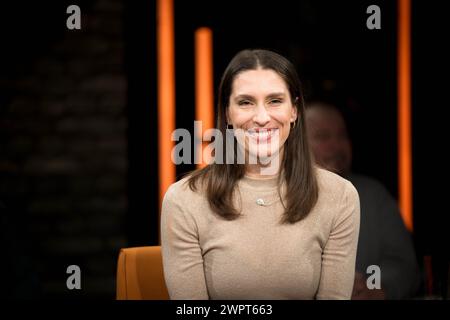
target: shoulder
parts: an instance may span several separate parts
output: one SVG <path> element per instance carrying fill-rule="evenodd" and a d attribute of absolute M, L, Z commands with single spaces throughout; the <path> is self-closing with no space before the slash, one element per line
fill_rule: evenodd
<path fill-rule="evenodd" d="M 186 199 L 187 200 L 195 196 L 196 192 L 193 191 L 189 186 L 189 176 L 187 176 L 174 183 L 170 185 L 165 194 L 163 202 L 164 201 L 171 201 L 182 202 Z"/>
<path fill-rule="evenodd" d="M 165 194 L 165 197 L 172 197 L 176 196 L 181 195 L 187 191 L 188 191 L 189 188 L 188 183 L 188 177 L 185 177 L 170 185 Z"/>
<path fill-rule="evenodd" d="M 319 197 L 312 214 L 318 219 L 320 228 L 325 239 L 328 239 L 329 235 L 341 232 L 348 235 L 348 232 L 355 233 L 359 230 L 360 210 L 360 204 L 358 192 L 351 182 L 338 175 L 324 169 L 316 168 L 316 174 L 319 191 Z"/>
<path fill-rule="evenodd" d="M 349 195 L 353 197 L 358 196 L 358 192 L 352 183 L 348 180 L 330 171 L 316 167 L 316 173 L 317 181 L 319 189 L 319 195 L 327 195 L 335 200 Z"/>
<path fill-rule="evenodd" d="M 327 217 L 334 221 L 347 218 L 351 216 L 359 216 L 360 205 L 360 201 L 358 192 L 351 182 L 336 174 L 321 168 L 317 168 L 316 173 L 319 189 L 318 207 L 325 215 Z"/>
<path fill-rule="evenodd" d="M 178 210 L 187 211 L 198 211 L 194 208 L 204 207 L 206 202 L 206 194 L 203 187 L 199 183 L 197 190 L 192 190 L 189 185 L 189 176 L 187 176 L 172 184 L 167 190 L 164 196 L 162 206 L 162 211 L 167 211 L 168 208 L 172 208 L 176 207 Z"/>

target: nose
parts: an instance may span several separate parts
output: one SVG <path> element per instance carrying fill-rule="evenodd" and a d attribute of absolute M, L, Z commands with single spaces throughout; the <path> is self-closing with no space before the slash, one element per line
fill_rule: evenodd
<path fill-rule="evenodd" d="M 253 121 L 259 126 L 263 127 L 265 125 L 271 120 L 271 118 L 264 105 L 258 105 L 255 111 L 254 118 L 253 116 Z"/>

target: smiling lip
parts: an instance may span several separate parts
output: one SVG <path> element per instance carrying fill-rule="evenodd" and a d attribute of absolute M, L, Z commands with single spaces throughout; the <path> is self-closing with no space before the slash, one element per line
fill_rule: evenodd
<path fill-rule="evenodd" d="M 246 131 L 246 135 L 252 139 L 256 140 L 257 143 L 266 143 L 270 142 L 273 136 L 278 133 L 278 128 L 256 128 L 254 129 L 250 129 Z"/>

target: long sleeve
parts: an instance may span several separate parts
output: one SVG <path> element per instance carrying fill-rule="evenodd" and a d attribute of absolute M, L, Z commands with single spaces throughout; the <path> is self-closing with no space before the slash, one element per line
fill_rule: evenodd
<path fill-rule="evenodd" d="M 198 230 L 194 220 L 185 210 L 186 206 L 181 203 L 180 197 L 177 197 L 175 188 L 172 186 L 165 195 L 162 206 L 161 219 L 161 232 L 162 254 L 164 269 L 164 274 L 167 288 L 171 299 L 209 299 L 205 279 L 203 260 L 201 249 L 199 243 L 199 239 Z"/>
<path fill-rule="evenodd" d="M 358 193 L 351 183 L 345 183 L 341 204 L 338 208 L 329 237 L 322 254 L 322 267 L 319 286 L 315 299 L 350 299 L 352 292 L 354 281 L 356 254 L 359 230 L 360 216 L 360 209 Z"/>
<path fill-rule="evenodd" d="M 260 206 L 255 200 L 261 198 L 270 202 L 278 197 L 278 179 L 256 179 L 245 177 L 238 181 L 240 217 L 232 221 L 223 218 L 212 211 L 204 190 L 192 191 L 187 185 L 188 178 L 184 178 L 171 186 L 164 197 L 161 216 L 161 233 L 164 274 L 169 294 L 172 299 L 217 299 L 221 300 L 236 299 L 349 299 L 353 287 L 359 226 L 359 197 L 351 183 L 328 171 L 318 170 L 319 199 L 311 212 L 303 220 L 293 224 L 280 223 L 285 211 L 282 201 L 274 201 L 272 205 Z"/>

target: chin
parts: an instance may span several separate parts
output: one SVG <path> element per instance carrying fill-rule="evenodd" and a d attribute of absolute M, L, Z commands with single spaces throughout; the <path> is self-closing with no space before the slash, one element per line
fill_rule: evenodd
<path fill-rule="evenodd" d="M 253 161 L 254 164 L 255 160 L 256 158 L 260 164 L 267 164 L 271 161 L 273 161 L 278 158 L 274 158 L 279 154 L 280 150 L 279 149 L 263 150 L 258 149 L 254 148 L 256 149 L 251 149 L 247 151 L 249 156 Z"/>

